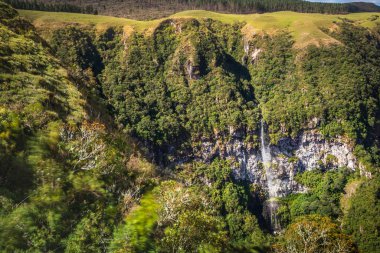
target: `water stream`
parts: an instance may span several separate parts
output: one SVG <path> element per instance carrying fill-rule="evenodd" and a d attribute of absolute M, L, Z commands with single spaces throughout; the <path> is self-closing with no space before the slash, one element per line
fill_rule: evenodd
<path fill-rule="evenodd" d="M 261 152 L 262 160 L 266 175 L 266 179 L 268 190 L 269 199 L 264 203 L 264 215 L 268 221 L 269 224 L 274 233 L 280 230 L 280 225 L 278 221 L 277 215 L 276 213 L 278 208 L 278 204 L 276 199 L 277 195 L 276 188 L 276 184 L 274 178 L 274 172 L 272 169 L 272 159 L 269 145 L 266 144 L 265 132 L 265 128 L 263 120 L 261 120 L 260 130 L 261 144 Z"/>

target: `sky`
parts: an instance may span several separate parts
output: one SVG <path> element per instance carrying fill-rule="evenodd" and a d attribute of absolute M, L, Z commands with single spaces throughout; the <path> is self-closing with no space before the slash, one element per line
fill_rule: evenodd
<path fill-rule="evenodd" d="M 339 3 L 356 2 L 361 2 L 359 1 L 365 2 L 369 2 L 376 3 L 374 4 L 380 5 L 380 0 L 309 0 L 307 1 L 316 2 L 322 2 L 335 3 Z"/>

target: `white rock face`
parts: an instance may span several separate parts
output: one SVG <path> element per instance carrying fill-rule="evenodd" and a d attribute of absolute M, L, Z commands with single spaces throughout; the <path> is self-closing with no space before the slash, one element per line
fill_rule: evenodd
<path fill-rule="evenodd" d="M 262 49 L 256 48 L 255 48 L 251 54 L 251 60 L 253 64 L 256 60 L 257 60 L 259 55 L 262 51 Z"/>
<path fill-rule="evenodd" d="M 353 153 L 352 147 L 346 143 L 341 139 L 327 140 L 319 133 L 315 131 L 307 131 L 300 135 L 295 139 L 287 138 L 281 139 L 278 144 L 269 146 L 271 157 L 272 183 L 270 192 L 277 197 L 283 197 L 291 193 L 298 192 L 302 192 L 306 190 L 295 181 L 295 175 L 303 171 L 323 167 L 326 169 L 332 169 L 340 167 L 346 167 L 353 170 L 358 167 L 357 161 Z M 227 159 L 235 162 L 234 171 L 236 178 L 248 180 L 253 183 L 257 184 L 268 191 L 267 176 L 263 162 L 262 154 L 258 148 L 251 148 L 251 145 L 244 143 L 243 135 L 235 132 L 228 142 L 204 140 L 196 153 L 201 154 L 200 158 L 199 156 L 194 159 L 209 162 L 216 157 Z"/>

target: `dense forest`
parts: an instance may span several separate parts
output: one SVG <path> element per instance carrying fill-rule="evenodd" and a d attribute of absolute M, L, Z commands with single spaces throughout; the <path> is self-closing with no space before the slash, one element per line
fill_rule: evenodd
<path fill-rule="evenodd" d="M 179 11 L 194 9 L 201 9 L 220 12 L 241 14 L 270 12 L 279 11 L 291 11 L 309 13 L 341 14 L 353 12 L 372 11 L 380 11 L 380 7 L 370 3 L 347 3 L 343 4 L 335 3 L 326 3 L 310 2 L 302 0 L 201 0 L 172 0 L 168 1 L 160 0 L 155 1 L 147 0 L 138 1 L 132 0 L 115 1 L 109 0 L 101 0 L 95 1 L 91 0 L 71 1 L 45 0 L 6 0 L 5 2 L 11 4 L 14 8 L 34 10 L 74 12 L 96 14 L 98 13 L 108 15 L 125 17 L 137 19 L 151 19 L 164 17 Z"/>
<path fill-rule="evenodd" d="M 67 3 L 47 3 L 35 1 L 15 0 L 6 0 L 5 2 L 9 4 L 13 7 L 17 9 L 34 10 L 44 11 L 61 12 L 81 13 L 96 14 L 97 14 L 97 10 L 93 8 L 92 4 L 85 7 L 80 7 L 80 6 Z"/>
<path fill-rule="evenodd" d="M 370 29 L 358 26 L 348 20 L 336 22 L 333 29 L 322 29 L 340 43 L 295 49 L 292 35 L 286 29 L 270 34 L 255 34 L 248 38 L 242 33 L 243 23 L 227 24 L 209 19 L 194 19 L 164 20 L 150 33 L 125 33 L 122 27 L 109 27 L 100 31 L 91 26 L 85 27 L 70 26 L 57 27 L 45 41 L 32 25 L 7 4 L 0 2 L 0 252 L 197 252 L 352 253 L 378 253 L 380 248 L 380 175 L 380 24 Z M 205 160 L 199 147 L 215 138 L 221 148 L 237 137 L 254 151 L 266 144 L 262 135 L 265 131 L 273 152 L 284 139 L 294 140 L 307 131 L 320 132 L 324 143 L 333 140 L 349 143 L 358 162 L 354 169 L 336 165 L 336 157 L 330 154 L 314 168 L 299 171 L 295 179 L 302 189 L 276 198 L 275 218 L 279 228 L 272 228 L 265 211 L 268 192 L 266 186 L 236 176 L 236 161 L 224 157 L 222 150 Z M 296 153 L 282 155 L 293 164 L 298 158 Z M 265 173 L 267 168 L 262 159 L 258 167 Z"/>

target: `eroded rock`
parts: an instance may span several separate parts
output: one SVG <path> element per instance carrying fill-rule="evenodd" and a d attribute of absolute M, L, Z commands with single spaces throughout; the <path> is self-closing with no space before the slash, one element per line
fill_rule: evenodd
<path fill-rule="evenodd" d="M 296 139 L 286 138 L 281 139 L 278 144 L 269 146 L 271 154 L 271 164 L 272 176 L 271 191 L 277 197 L 283 197 L 291 193 L 302 192 L 306 190 L 295 181 L 295 177 L 298 173 L 318 168 L 322 168 L 327 170 L 342 167 L 346 167 L 353 170 L 358 167 L 358 162 L 353 153 L 353 148 L 340 138 L 330 140 L 326 140 L 321 134 L 314 130 L 301 133 Z M 230 136 L 229 141 L 207 140 L 203 140 L 194 153 L 199 155 L 195 157 L 196 160 L 210 162 L 217 157 L 234 161 L 233 170 L 236 178 L 247 180 L 262 187 L 268 191 L 267 175 L 260 149 L 244 142 L 243 136 L 239 133 L 235 133 Z"/>

